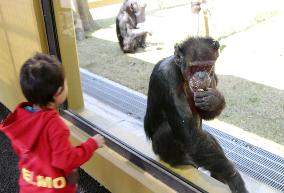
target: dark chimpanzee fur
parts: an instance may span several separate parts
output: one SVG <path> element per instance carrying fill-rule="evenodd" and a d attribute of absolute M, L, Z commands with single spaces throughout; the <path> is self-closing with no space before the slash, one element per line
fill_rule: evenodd
<path fill-rule="evenodd" d="M 138 47 L 145 48 L 146 44 L 145 43 L 147 33 L 150 33 L 142 23 L 145 22 L 145 10 L 146 4 L 141 2 L 141 0 L 125 0 L 121 7 L 119 12 L 116 18 L 116 31 L 119 42 L 120 47 L 123 52 L 126 53 L 134 53 Z"/>
<path fill-rule="evenodd" d="M 145 131 L 148 138 L 152 140 L 153 151 L 158 154 L 161 159 L 174 166 L 177 165 L 191 164 L 197 167 L 203 167 L 211 172 L 211 176 L 222 182 L 227 183 L 233 193 L 247 193 L 244 182 L 241 176 L 230 161 L 225 156 L 221 147 L 213 136 L 202 129 L 202 119 L 209 120 L 214 118 L 220 114 L 225 106 L 225 100 L 223 96 L 216 88 L 217 78 L 214 69 L 215 62 L 218 58 L 219 42 L 211 38 L 195 37 L 191 37 L 180 43 L 175 46 L 175 54 L 158 62 L 154 68 L 150 78 L 148 94 L 147 108 L 144 123 Z M 199 82 L 205 82 L 204 87 L 197 89 Z M 191 81 L 195 81 L 196 88 L 192 88 Z M 208 77 L 210 82 L 208 84 Z"/>

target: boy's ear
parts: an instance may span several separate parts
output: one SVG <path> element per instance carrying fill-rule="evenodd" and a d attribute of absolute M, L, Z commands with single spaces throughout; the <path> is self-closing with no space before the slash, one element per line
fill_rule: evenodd
<path fill-rule="evenodd" d="M 60 86 L 57 90 L 53 97 L 57 97 L 58 96 L 62 93 L 64 89 L 63 86 Z"/>

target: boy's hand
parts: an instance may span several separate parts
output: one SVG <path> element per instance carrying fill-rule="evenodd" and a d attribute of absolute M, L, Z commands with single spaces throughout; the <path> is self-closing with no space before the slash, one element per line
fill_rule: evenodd
<path fill-rule="evenodd" d="M 94 139 L 96 142 L 99 148 L 103 146 L 105 144 L 105 140 L 104 137 L 99 134 L 97 134 L 93 136 L 92 139 Z"/>

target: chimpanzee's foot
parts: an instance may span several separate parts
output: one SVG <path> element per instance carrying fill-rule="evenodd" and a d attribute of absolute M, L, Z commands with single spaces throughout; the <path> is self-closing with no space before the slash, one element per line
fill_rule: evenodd
<path fill-rule="evenodd" d="M 222 178 L 219 176 L 215 174 L 212 174 L 211 172 L 211 177 L 214 178 L 219 181 L 223 183 L 226 183 L 226 181 Z"/>
<path fill-rule="evenodd" d="M 140 43 L 139 47 L 143 48 L 144 50 L 147 46 L 148 45 L 144 42 L 142 43 Z"/>
<path fill-rule="evenodd" d="M 172 166 L 176 166 L 187 165 L 191 165 L 196 168 L 198 168 L 198 167 L 194 162 L 190 155 L 188 154 L 186 154 L 181 157 L 180 158 L 180 159 L 173 161 L 170 163 Z"/>
<path fill-rule="evenodd" d="M 236 171 L 229 179 L 225 179 L 227 180 L 228 187 L 229 186 L 231 191 L 233 192 L 231 193 L 248 193 L 247 188 L 246 190 L 245 184 L 240 174 Z"/>

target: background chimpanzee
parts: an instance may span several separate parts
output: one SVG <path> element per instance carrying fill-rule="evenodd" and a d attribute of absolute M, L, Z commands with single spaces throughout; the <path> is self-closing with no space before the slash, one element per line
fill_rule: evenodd
<path fill-rule="evenodd" d="M 139 0 L 125 0 L 121 7 L 119 12 L 116 18 L 116 31 L 119 42 L 120 47 L 123 52 L 126 53 L 134 53 L 138 47 L 145 48 L 146 46 L 145 42 L 146 40 L 147 33 L 151 34 L 151 33 L 143 24 L 145 21 L 145 11 L 146 5 L 143 1 Z"/>
<path fill-rule="evenodd" d="M 191 37 L 181 43 L 176 45 L 174 55 L 164 59 L 157 63 L 153 70 L 150 78 L 148 94 L 147 108 L 144 122 L 144 126 L 147 137 L 152 140 L 153 151 L 163 160 L 172 165 L 181 165 L 190 164 L 199 167 L 203 167 L 211 172 L 211 176 L 223 182 L 228 184 L 233 193 L 247 193 L 243 179 L 230 161 L 226 158 L 221 147 L 212 135 L 202 129 L 202 119 L 209 120 L 219 115 L 225 106 L 225 101 L 223 95 L 216 89 L 217 79 L 215 72 L 215 62 L 219 55 L 219 42 L 212 39 L 213 38 Z"/>

